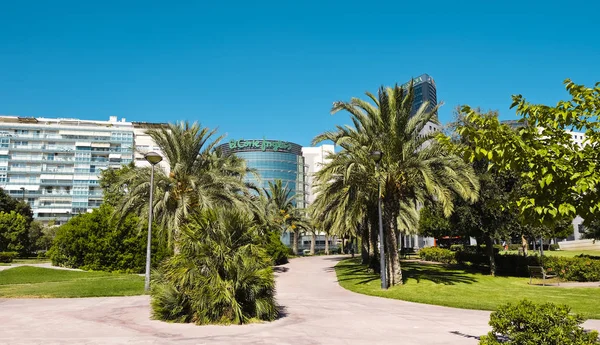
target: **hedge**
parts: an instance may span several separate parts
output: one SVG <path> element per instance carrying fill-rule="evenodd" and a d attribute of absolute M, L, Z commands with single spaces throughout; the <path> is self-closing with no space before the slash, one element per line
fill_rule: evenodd
<path fill-rule="evenodd" d="M 419 255 L 422 260 L 428 261 L 445 263 L 449 264 L 453 264 L 457 263 L 456 255 L 458 252 L 447 249 L 436 247 L 427 247 L 419 250 Z"/>
<path fill-rule="evenodd" d="M 16 252 L 0 252 L 0 263 L 11 263 L 16 256 L 17 258 L 18 253 Z"/>
<path fill-rule="evenodd" d="M 525 277 L 529 276 L 528 266 L 542 266 L 550 273 L 557 274 L 560 279 L 568 281 L 589 282 L 600 281 L 600 260 L 592 256 L 565 257 L 547 256 L 542 257 L 535 255 L 525 256 L 510 254 L 504 255 L 496 254 L 495 258 L 497 274 L 512 276 L 520 276 Z M 461 251 L 456 251 L 435 247 L 428 247 L 420 250 L 419 254 L 422 260 L 438 262 L 450 264 L 469 264 L 473 266 L 485 267 L 489 265 L 489 259 L 484 253 L 470 252 L 465 250 Z"/>

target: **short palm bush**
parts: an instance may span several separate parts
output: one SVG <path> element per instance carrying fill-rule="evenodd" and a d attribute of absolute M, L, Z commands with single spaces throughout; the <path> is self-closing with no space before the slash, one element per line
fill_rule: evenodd
<path fill-rule="evenodd" d="M 173 322 L 193 322 L 197 324 L 219 323 L 224 324 L 240 324 L 258 320 L 273 320 L 277 315 L 277 308 L 274 296 L 275 292 L 275 283 L 270 258 L 262 245 L 261 233 L 250 215 L 238 210 L 226 209 L 205 209 L 191 215 L 186 225 L 182 227 L 179 242 L 180 251 L 163 263 L 154 275 L 152 290 L 152 308 L 154 318 Z"/>

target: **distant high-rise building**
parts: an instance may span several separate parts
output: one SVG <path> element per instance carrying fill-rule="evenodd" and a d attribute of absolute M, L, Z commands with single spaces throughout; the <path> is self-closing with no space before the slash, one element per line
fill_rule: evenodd
<path fill-rule="evenodd" d="M 416 77 L 402 85 L 403 88 L 407 88 L 410 84 L 411 81 L 413 81 L 414 94 L 414 100 L 412 110 L 413 115 L 424 102 L 429 102 L 428 109 L 433 109 L 437 104 L 437 92 L 435 82 L 433 78 L 427 74 L 423 74 L 417 77 Z"/>

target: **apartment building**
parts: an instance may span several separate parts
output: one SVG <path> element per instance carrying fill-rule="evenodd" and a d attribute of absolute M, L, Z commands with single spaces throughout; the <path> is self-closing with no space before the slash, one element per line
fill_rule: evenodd
<path fill-rule="evenodd" d="M 131 123 L 112 115 L 108 121 L 98 121 L 64 118 L 57 119 L 9 116 L 0 116 L 0 187 L 13 197 L 20 198 L 29 203 L 37 220 L 44 222 L 53 221 L 57 224 L 63 224 L 73 215 L 90 211 L 102 204 L 103 194 L 99 184 L 100 172 L 105 169 L 119 167 L 123 164 L 128 164 L 136 159 L 135 144 L 135 134 L 143 136 L 145 129 L 158 124 Z M 150 142 L 147 146 L 156 149 Z"/>

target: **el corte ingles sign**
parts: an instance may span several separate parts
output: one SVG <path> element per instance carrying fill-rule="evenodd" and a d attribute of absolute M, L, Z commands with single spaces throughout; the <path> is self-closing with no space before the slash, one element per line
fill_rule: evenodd
<path fill-rule="evenodd" d="M 292 148 L 292 144 L 288 142 L 271 140 L 262 139 L 252 140 L 248 140 L 241 139 L 237 140 L 231 140 L 229 143 L 229 149 L 233 151 L 241 150 L 245 150 L 252 149 L 264 151 L 272 151 L 289 152 Z"/>

